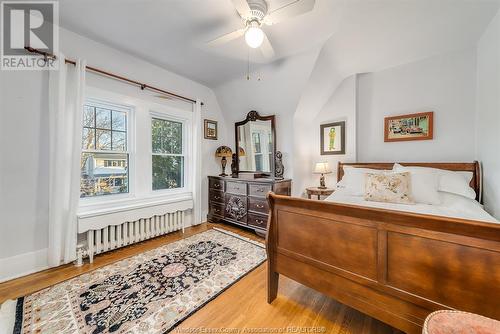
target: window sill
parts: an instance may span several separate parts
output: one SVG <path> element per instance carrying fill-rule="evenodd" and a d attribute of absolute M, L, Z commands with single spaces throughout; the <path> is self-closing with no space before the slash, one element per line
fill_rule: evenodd
<path fill-rule="evenodd" d="M 153 195 L 145 197 L 129 197 L 103 201 L 104 202 L 81 203 L 78 209 L 77 215 L 79 219 L 83 219 L 103 215 L 146 208 L 161 205 L 170 204 L 187 201 L 192 201 L 193 197 L 191 192 L 181 192 L 183 193 L 178 193 Z"/>

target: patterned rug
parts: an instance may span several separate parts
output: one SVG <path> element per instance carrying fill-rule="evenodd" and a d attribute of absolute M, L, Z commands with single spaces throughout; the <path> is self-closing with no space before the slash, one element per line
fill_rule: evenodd
<path fill-rule="evenodd" d="M 104 267 L 27 296 L 17 299 L 15 333 L 167 333 L 191 314 L 203 306 L 267 259 L 264 246 L 252 241 L 218 229 L 212 229 Z"/>

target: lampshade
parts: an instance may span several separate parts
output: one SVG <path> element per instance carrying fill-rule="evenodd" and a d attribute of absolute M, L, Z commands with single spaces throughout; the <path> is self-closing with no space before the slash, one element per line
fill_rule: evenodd
<path fill-rule="evenodd" d="M 260 47 L 263 42 L 264 38 L 264 33 L 261 29 L 257 21 L 252 21 L 250 25 L 250 26 L 245 33 L 245 40 L 248 46 L 252 48 L 256 48 Z"/>
<path fill-rule="evenodd" d="M 315 165 L 315 167 L 313 173 L 318 174 L 327 174 L 332 173 L 332 172 L 329 167 L 328 162 L 317 162 Z"/>
<path fill-rule="evenodd" d="M 222 146 L 218 147 L 215 153 L 215 156 L 218 157 L 231 157 L 232 155 L 232 151 L 229 147 L 225 146 Z"/>
<path fill-rule="evenodd" d="M 239 147 L 239 154 L 237 154 L 241 157 L 245 156 L 246 155 L 245 150 L 241 147 Z"/>

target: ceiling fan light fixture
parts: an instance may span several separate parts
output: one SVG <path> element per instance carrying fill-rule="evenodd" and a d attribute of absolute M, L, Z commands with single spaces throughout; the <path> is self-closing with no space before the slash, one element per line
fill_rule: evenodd
<path fill-rule="evenodd" d="M 261 46 L 263 42 L 264 38 L 264 33 L 257 22 L 252 22 L 252 23 L 249 27 L 245 33 L 245 40 L 248 46 L 252 48 L 257 48 Z"/>

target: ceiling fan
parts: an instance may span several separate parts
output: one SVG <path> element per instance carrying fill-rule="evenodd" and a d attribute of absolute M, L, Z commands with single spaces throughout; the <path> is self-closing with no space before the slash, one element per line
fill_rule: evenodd
<path fill-rule="evenodd" d="M 264 0 L 232 0 L 233 4 L 244 23 L 244 27 L 235 31 L 223 35 L 207 43 L 208 46 L 217 46 L 234 40 L 244 35 L 247 45 L 252 48 L 260 48 L 261 51 L 265 58 L 273 58 L 275 54 L 272 46 L 266 34 L 262 29 L 263 25 L 273 25 L 294 16 L 300 15 L 310 11 L 314 8 L 315 0 L 291 0 L 286 4 L 278 8 L 269 11 L 268 3 Z"/>

